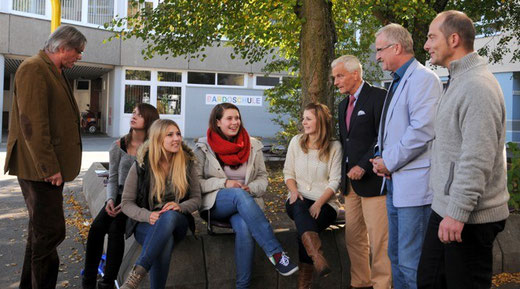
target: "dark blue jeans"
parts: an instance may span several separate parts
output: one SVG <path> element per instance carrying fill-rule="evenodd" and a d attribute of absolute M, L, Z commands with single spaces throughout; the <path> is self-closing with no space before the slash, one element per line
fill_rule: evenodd
<path fill-rule="evenodd" d="M 138 243 L 142 245 L 142 250 L 140 255 L 135 264 L 145 268 L 150 274 L 151 289 L 161 289 L 165 287 L 166 282 L 169 270 L 170 261 L 175 242 L 178 242 L 184 238 L 188 229 L 188 220 L 186 216 L 176 211 L 169 210 L 161 214 L 154 226 L 144 222 L 139 223 L 136 227 L 135 233 L 135 237 Z"/>
<path fill-rule="evenodd" d="M 391 262 L 393 282 L 394 288 L 405 289 L 417 289 L 417 271 L 422 247 L 431 211 L 431 205 L 408 207 L 395 207 L 393 204 L 393 185 L 391 181 L 386 180 L 387 198 L 386 202 L 389 227 L 388 254 Z"/>
<path fill-rule="evenodd" d="M 304 198 L 304 200 L 298 199 L 292 204 L 290 204 L 288 199 L 285 204 L 287 213 L 292 220 L 294 220 L 298 233 L 299 261 L 303 263 L 311 264 L 313 263 L 312 259 L 308 255 L 301 239 L 302 234 L 309 231 L 318 233 L 324 230 L 332 224 L 337 219 L 337 212 L 328 204 L 324 204 L 317 219 L 313 218 L 308 210 L 315 202 L 315 201 Z"/>
<path fill-rule="evenodd" d="M 250 194 L 239 188 L 226 188 L 219 191 L 217 195 L 215 203 L 210 212 L 212 218 L 220 220 L 229 220 L 235 233 L 235 258 L 237 275 L 236 288 L 249 288 L 253 263 L 255 245 L 254 240 L 258 243 L 268 257 L 274 254 L 282 251 L 282 247 L 276 238 L 270 225 L 263 212 Z"/>

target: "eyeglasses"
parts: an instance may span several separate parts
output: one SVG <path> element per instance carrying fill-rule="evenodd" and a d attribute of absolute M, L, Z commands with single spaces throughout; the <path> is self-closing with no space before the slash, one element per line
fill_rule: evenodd
<path fill-rule="evenodd" d="M 386 49 L 395 45 L 395 42 L 394 44 L 390 44 L 384 47 L 380 48 L 376 48 L 376 53 L 380 52 Z"/>
<path fill-rule="evenodd" d="M 75 50 L 78 54 L 83 55 L 84 51 L 77 48 L 75 48 Z"/>

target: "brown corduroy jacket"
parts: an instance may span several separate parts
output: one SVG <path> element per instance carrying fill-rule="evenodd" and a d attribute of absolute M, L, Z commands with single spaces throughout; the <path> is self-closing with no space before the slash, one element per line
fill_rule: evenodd
<path fill-rule="evenodd" d="M 45 178 L 61 172 L 64 181 L 72 181 L 80 171 L 82 146 L 80 134 L 79 110 L 70 84 L 59 71 L 44 51 L 40 51 L 38 54 L 25 60 L 18 69 L 15 76 L 15 88 L 10 120 L 6 159 L 4 173 L 8 171 L 10 175 L 15 175 L 22 179 L 42 182 Z"/>

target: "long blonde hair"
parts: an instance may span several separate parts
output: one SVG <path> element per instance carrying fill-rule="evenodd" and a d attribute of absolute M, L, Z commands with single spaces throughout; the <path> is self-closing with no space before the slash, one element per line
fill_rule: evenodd
<path fill-rule="evenodd" d="M 187 167 L 187 158 L 181 145 L 178 152 L 173 154 L 173 156 L 169 159 L 169 153 L 164 149 L 163 144 L 164 139 L 167 133 L 168 128 L 173 125 L 180 131 L 179 127 L 174 121 L 166 119 L 159 119 L 154 122 L 150 128 L 149 133 L 149 138 L 150 142 L 149 149 L 149 161 L 152 174 L 155 182 L 152 190 L 152 194 L 158 202 L 161 202 L 165 192 L 167 179 L 169 176 L 174 189 L 174 193 L 179 199 L 183 199 L 188 189 L 188 182 L 186 169 Z M 168 162 L 169 166 L 169 172 L 164 172 L 160 165 L 161 162 Z"/>
<path fill-rule="evenodd" d="M 315 115 L 316 119 L 316 126 L 317 138 L 315 142 L 319 151 L 319 160 L 322 161 L 327 162 L 329 158 L 331 145 L 331 130 L 332 116 L 328 107 L 320 103 L 309 103 L 304 110 L 309 110 Z M 308 153 L 309 145 L 309 135 L 304 133 L 300 139 L 300 145 L 304 153 Z"/>

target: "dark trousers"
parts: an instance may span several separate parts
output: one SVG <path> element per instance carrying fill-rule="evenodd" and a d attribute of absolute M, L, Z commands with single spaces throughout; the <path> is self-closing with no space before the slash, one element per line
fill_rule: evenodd
<path fill-rule="evenodd" d="M 301 239 L 302 234 L 309 231 L 318 233 L 324 230 L 336 220 L 337 214 L 335 210 L 328 204 L 323 205 L 317 219 L 314 219 L 309 212 L 309 208 L 313 205 L 315 201 L 304 198 L 304 201 L 298 198 L 294 203 L 290 204 L 288 199 L 286 202 L 286 209 L 287 213 L 292 220 L 294 220 L 298 233 L 299 261 L 303 263 L 312 264 L 312 260 L 307 253 Z"/>
<path fill-rule="evenodd" d="M 57 252 L 57 247 L 65 239 L 65 223 L 63 207 L 63 185 L 59 186 L 55 186 L 50 183 L 18 179 L 25 201 L 28 211 L 29 217 L 28 236 L 20 284 L 21 289 L 29 288 L 34 289 L 55 288 L 56 286 L 59 264 L 59 258 Z"/>
<path fill-rule="evenodd" d="M 505 224 L 505 220 L 496 222 L 481 224 L 465 224 L 461 235 L 462 239 L 462 243 L 454 242 L 444 244 L 439 240 L 438 233 L 439 225 L 443 218 L 436 213 L 432 211 L 429 222 L 423 247 L 417 275 L 418 288 L 453 289 L 488 289 L 491 287 L 492 267 L 493 256 L 492 255 L 493 243 L 498 233 L 504 229 Z"/>
<path fill-rule="evenodd" d="M 112 284 L 116 278 L 123 258 L 125 244 L 124 239 L 125 228 L 127 217 L 121 212 L 115 217 L 109 216 L 105 209 L 106 204 L 100 211 L 91 225 L 86 245 L 84 279 L 95 282 L 97 275 L 97 270 L 103 250 L 105 235 L 109 235 L 107 244 L 105 270 L 103 279 L 108 283 Z M 118 195 L 114 205 L 117 206 L 121 201 L 121 195 Z"/>

